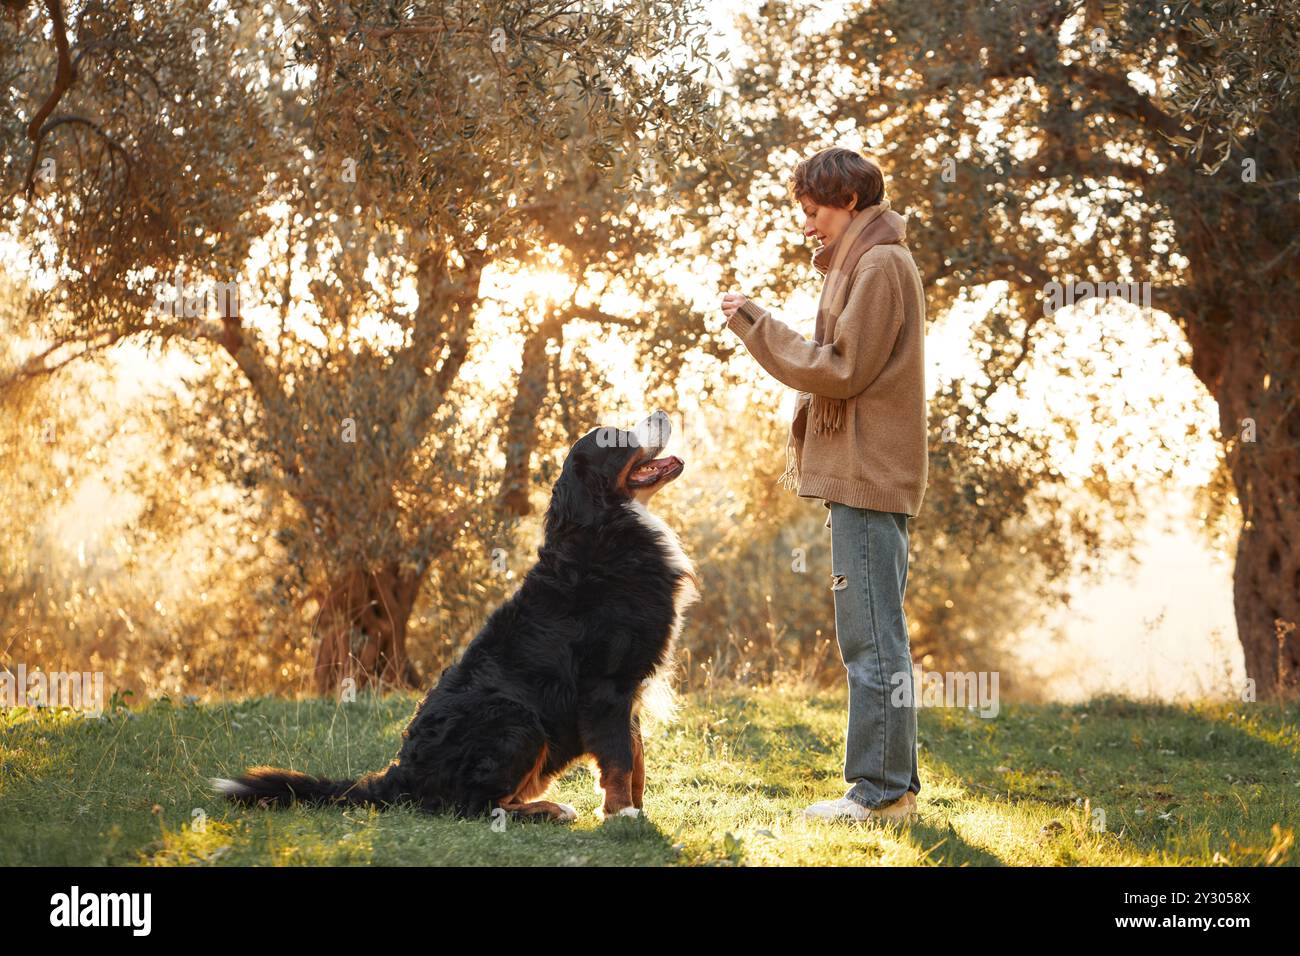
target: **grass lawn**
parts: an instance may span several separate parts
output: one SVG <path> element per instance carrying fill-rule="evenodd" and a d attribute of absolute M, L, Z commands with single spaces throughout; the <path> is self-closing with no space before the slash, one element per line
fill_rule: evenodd
<path fill-rule="evenodd" d="M 354 776 L 391 760 L 416 697 L 361 697 L 354 703 L 258 699 L 208 706 L 160 701 L 134 713 L 120 708 L 95 721 L 60 712 L 20 709 L 0 713 L 0 865 L 585 864 L 668 865 L 1296 865 L 1293 830 L 1300 815 L 1300 705 L 1245 704 L 1174 707 L 1107 698 L 1076 706 L 1004 706 L 995 720 L 959 708 L 920 711 L 921 821 L 905 826 L 809 823 L 796 816 L 806 802 L 842 794 L 843 695 L 782 688 L 685 697 L 677 722 L 647 737 L 646 817 L 599 822 L 590 771 L 580 766 L 551 789 L 552 798 L 577 805 L 581 817 L 572 825 L 510 822 L 499 832 L 487 821 L 357 809 L 246 810 L 228 806 L 205 789 L 207 777 L 234 775 L 250 764 L 267 763 L 336 776 Z"/>

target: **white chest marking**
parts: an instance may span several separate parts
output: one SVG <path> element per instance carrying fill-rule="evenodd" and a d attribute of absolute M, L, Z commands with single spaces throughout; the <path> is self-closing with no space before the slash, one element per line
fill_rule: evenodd
<path fill-rule="evenodd" d="M 643 503 L 633 500 L 626 504 L 645 528 L 650 530 L 659 540 L 669 567 L 678 572 L 677 584 L 674 594 L 674 613 L 669 636 L 669 661 L 684 620 L 684 610 L 701 597 L 696 584 L 695 570 L 693 564 L 682 548 L 678 535 L 660 517 L 649 512 Z"/>

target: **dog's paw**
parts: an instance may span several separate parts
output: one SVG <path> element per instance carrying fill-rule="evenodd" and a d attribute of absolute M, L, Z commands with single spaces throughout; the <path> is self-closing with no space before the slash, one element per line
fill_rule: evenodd
<path fill-rule="evenodd" d="M 577 819 L 577 811 L 575 807 L 571 805 L 560 803 L 555 804 L 560 808 L 561 812 L 560 816 L 556 818 L 558 822 L 572 822 Z"/>
<path fill-rule="evenodd" d="M 603 820 L 609 820 L 618 817 L 639 818 L 642 814 L 642 810 L 634 807 L 626 807 L 613 813 L 607 813 L 602 807 L 598 807 L 596 811 L 597 815 Z"/>

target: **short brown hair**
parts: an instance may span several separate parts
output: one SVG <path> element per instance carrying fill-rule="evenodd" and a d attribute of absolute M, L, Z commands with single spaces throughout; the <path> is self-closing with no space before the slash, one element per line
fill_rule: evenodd
<path fill-rule="evenodd" d="M 791 185 L 796 199 L 810 198 L 819 205 L 844 208 L 856 198 L 855 209 L 860 210 L 880 203 L 884 193 L 884 179 L 880 168 L 856 151 L 832 146 L 797 164 L 793 173 Z"/>

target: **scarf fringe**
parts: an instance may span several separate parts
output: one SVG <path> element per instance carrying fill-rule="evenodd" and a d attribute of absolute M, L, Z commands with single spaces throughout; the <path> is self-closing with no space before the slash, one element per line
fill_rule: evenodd
<path fill-rule="evenodd" d="M 819 395 L 814 395 L 811 404 L 811 423 L 814 433 L 837 431 L 844 426 L 847 405 L 847 401 L 843 399 L 833 399 Z"/>
<path fill-rule="evenodd" d="M 844 427 L 847 401 L 842 399 L 832 399 L 822 396 L 812 395 L 810 411 L 811 425 L 814 433 L 833 431 Z M 799 483 L 800 472 L 798 460 L 799 452 L 794 434 L 792 429 L 788 437 L 786 449 L 786 467 L 775 484 L 797 492 Z"/>
<path fill-rule="evenodd" d="M 786 449 L 786 469 L 777 480 L 776 484 L 797 492 L 799 476 L 799 472 L 794 438 L 792 434 L 788 438 Z"/>

